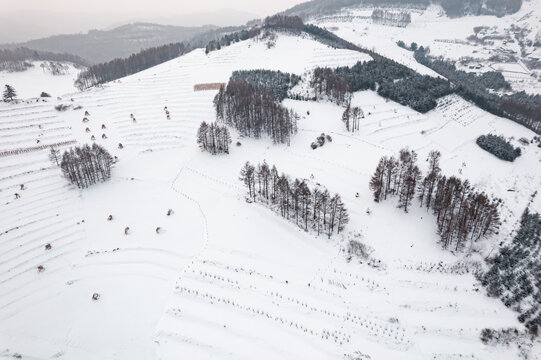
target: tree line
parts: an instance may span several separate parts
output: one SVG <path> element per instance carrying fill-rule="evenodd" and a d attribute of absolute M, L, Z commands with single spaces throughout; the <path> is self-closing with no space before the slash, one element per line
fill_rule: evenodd
<path fill-rule="evenodd" d="M 207 54 L 212 51 L 216 50 L 220 50 L 222 47 L 229 46 L 234 43 L 246 40 L 258 36 L 261 32 L 261 28 L 256 26 L 249 29 L 243 29 L 239 31 L 224 35 L 218 39 L 209 41 L 205 47 L 205 53 Z"/>
<path fill-rule="evenodd" d="M 242 135 L 256 138 L 260 138 L 264 133 L 273 139 L 273 143 L 279 143 L 290 144 L 291 137 L 297 130 L 297 124 L 298 115 L 294 112 L 281 105 L 274 96 L 272 92 L 264 88 L 253 85 L 247 81 L 231 78 L 226 87 L 222 86 L 214 99 L 214 103 L 217 119 L 236 128 Z"/>
<path fill-rule="evenodd" d="M 117 58 L 108 62 L 93 65 L 81 72 L 75 82 L 76 87 L 82 90 L 96 85 L 101 84 L 121 78 L 141 71 L 165 62 L 180 56 L 192 50 L 192 47 L 187 46 L 183 43 L 173 43 L 171 44 L 149 48 L 141 51 L 126 58 Z"/>
<path fill-rule="evenodd" d="M 411 23 L 411 14 L 406 11 L 394 11 L 378 8 L 377 8 L 372 11 L 371 17 L 374 23 L 379 23 L 379 24 L 395 26 L 401 27 L 405 27 Z"/>
<path fill-rule="evenodd" d="M 266 18 L 262 26 L 254 26 L 248 29 L 244 29 L 239 31 L 224 35 L 219 40 L 212 40 L 206 45 L 205 50 L 207 54 L 214 50 L 220 50 L 223 46 L 228 46 L 234 43 L 256 37 L 260 35 L 263 29 L 270 30 L 285 31 L 299 34 L 303 32 L 312 36 L 317 41 L 334 48 L 347 49 L 372 54 L 373 52 L 359 47 L 356 45 L 343 39 L 331 32 L 325 29 L 312 24 L 304 24 L 301 18 L 297 16 L 288 16 L 280 14 Z"/>
<path fill-rule="evenodd" d="M 224 153 L 229 154 L 229 147 L 231 143 L 231 137 L 229 131 L 225 125 L 220 125 L 215 122 L 211 122 L 210 125 L 203 121 L 200 126 L 197 133 L 197 142 L 201 150 L 209 152 L 213 155 Z"/>
<path fill-rule="evenodd" d="M 265 204 L 278 213 L 284 218 L 296 223 L 301 228 L 308 232 L 308 228 L 320 234 L 325 234 L 330 238 L 334 233 L 338 234 L 343 231 L 349 220 L 348 212 L 338 193 L 333 195 L 324 187 L 319 185 L 311 187 L 305 180 L 296 178 L 292 179 L 283 173 L 280 175 L 275 165 L 271 167 L 265 162 L 256 166 L 246 162 L 240 173 L 240 179 L 247 188 L 250 201 L 258 201 Z"/>
<path fill-rule="evenodd" d="M 488 90 L 491 89 L 510 89 L 509 83 L 503 79 L 502 75 L 491 74 L 478 76 L 461 70 L 457 70 L 455 64 L 442 58 L 429 57 L 430 49 L 421 46 L 415 51 L 414 56 L 417 61 L 450 80 L 456 86 L 453 91 L 465 99 L 474 103 L 480 108 L 497 116 L 506 117 L 538 133 L 541 133 L 541 95 L 534 95 L 526 94 L 524 91 L 510 95 L 505 95 L 501 96 Z"/>
<path fill-rule="evenodd" d="M 383 201 L 389 196 L 398 196 L 398 207 L 408 211 L 416 194 L 419 201 L 420 206 L 432 211 L 436 218 L 438 233 L 443 247 L 458 250 L 464 247 L 467 241 L 474 242 L 483 237 L 497 232 L 500 225 L 500 220 L 498 207 L 500 202 L 477 190 L 466 180 L 462 180 L 454 176 L 448 177 L 442 175 L 439 165 L 441 153 L 437 151 L 430 151 L 427 160 L 429 165 L 427 175 L 422 179 L 420 168 L 416 165 L 417 155 L 413 150 L 401 149 L 398 158 L 385 156 L 381 158 L 376 170 L 371 179 L 369 186 L 373 193 L 375 202 Z"/>
<path fill-rule="evenodd" d="M 241 70 L 233 72 L 231 78 L 233 79 L 246 81 L 255 86 L 264 88 L 270 91 L 278 101 L 282 101 L 287 98 L 291 89 L 298 84 L 301 79 L 298 75 L 270 70 L 257 69 L 255 70 Z"/>
<path fill-rule="evenodd" d="M 101 146 L 94 143 L 91 147 L 87 143 L 81 147 L 76 147 L 64 152 L 60 163 L 60 167 L 66 179 L 71 183 L 81 188 L 86 188 L 98 182 L 103 182 L 107 180 L 111 177 L 111 169 L 113 162 L 113 158 L 106 149 Z M 51 154 L 51 158 L 53 158 L 53 152 L 58 150 L 52 149 Z"/>
<path fill-rule="evenodd" d="M 378 57 L 374 60 L 365 62 L 359 62 L 352 67 L 340 67 L 333 70 L 317 68 L 314 72 L 315 83 L 313 84 L 315 91 L 319 92 L 320 83 L 337 89 L 325 89 L 326 93 L 337 94 L 336 102 L 347 96 L 347 91 L 374 90 L 381 96 L 392 100 L 422 113 L 425 113 L 437 107 L 437 98 L 453 93 L 449 82 L 443 79 L 419 74 L 413 70 L 392 60 L 382 57 Z"/>

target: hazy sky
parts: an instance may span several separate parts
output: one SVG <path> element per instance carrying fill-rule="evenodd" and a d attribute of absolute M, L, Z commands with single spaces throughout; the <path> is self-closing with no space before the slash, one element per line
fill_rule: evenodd
<path fill-rule="evenodd" d="M 261 16 L 277 12 L 283 10 L 303 1 L 304 0 L 192 0 L 188 1 L 184 0 L 48 0 L 0 0 L 0 16 L 2 12 L 23 11 L 79 12 L 94 13 L 112 12 L 113 13 L 128 13 L 131 15 L 140 15 L 145 14 L 155 16 L 165 16 L 200 12 L 213 11 L 219 9 L 232 9 L 256 14 Z"/>
<path fill-rule="evenodd" d="M 243 24 L 247 21 L 280 12 L 306 0 L 150 0 L 0 0 L 0 43 L 18 42 L 45 37 L 56 34 L 84 33 L 91 29 L 97 29 L 104 30 L 131 22 L 139 21 L 182 26 L 215 25 L 222 26 Z"/>

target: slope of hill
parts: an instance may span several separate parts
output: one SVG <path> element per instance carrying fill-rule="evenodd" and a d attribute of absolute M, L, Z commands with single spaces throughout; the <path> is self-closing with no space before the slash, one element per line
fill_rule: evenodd
<path fill-rule="evenodd" d="M 503 17 L 487 16 L 467 16 L 459 18 L 451 18 L 446 15 L 440 6 L 430 6 L 425 9 L 407 9 L 411 14 L 411 23 L 406 27 L 391 26 L 374 23 L 371 18 L 373 6 L 346 7 L 339 11 L 324 15 L 311 17 L 309 22 L 328 29 L 350 42 L 370 49 L 399 62 L 423 74 L 435 75 L 433 71 L 416 62 L 411 51 L 397 46 L 397 42 L 402 41 L 408 46 L 412 43 L 429 48 L 432 56 L 442 56 L 457 63 L 457 67 L 472 72 L 501 71 L 516 91 L 525 90 L 534 94 L 539 92 L 541 71 L 539 63 L 539 53 L 541 45 L 538 39 L 541 12 L 536 0 L 525 0 L 521 8 L 517 13 Z M 401 6 L 389 6 L 390 11 L 405 11 Z"/>
<path fill-rule="evenodd" d="M 255 140 L 232 135 L 242 145 L 232 147 L 230 155 L 212 156 L 197 149 L 195 139 L 200 121 L 214 121 L 213 99 L 217 91 L 193 91 L 196 84 L 226 82 L 234 69 L 274 69 L 301 75 L 318 66 L 348 66 L 371 58 L 358 52 L 333 49 L 313 40 L 280 34 L 273 48 L 256 38 L 206 54 L 202 49 L 98 88 L 68 95 L 81 109 L 58 113 L 52 109 L 59 101 L 35 104 L 0 104 L 0 148 L 5 149 L 31 149 L 39 139 L 41 144 L 91 143 L 91 136 L 118 158 L 111 181 L 82 191 L 67 185 L 58 168 L 47 160 L 47 148 L 3 158 L 0 170 L 0 352 L 3 357 L 93 359 L 97 358 L 174 359 L 181 355 L 189 359 L 298 358 L 329 359 L 519 359 L 517 346 L 495 347 L 482 344 L 478 337 L 483 328 L 520 327 L 515 314 L 496 299 L 487 298 L 474 276 L 475 262 L 508 236 L 541 180 L 540 148 L 523 145 L 523 155 L 512 163 L 501 161 L 475 146 L 475 137 L 488 132 L 503 133 L 515 139 L 534 136 L 532 132 L 508 120 L 493 116 L 454 96 L 442 99 L 437 109 L 422 115 L 368 91 L 356 93 L 352 101 L 368 113 L 356 135 L 346 131 L 341 119 L 343 108 L 330 103 L 286 100 L 284 104 L 302 115 L 290 147 L 272 144 L 269 139 Z M 405 145 L 417 151 L 422 160 L 432 148 L 442 151 L 443 172 L 470 179 L 478 187 L 503 199 L 503 227 L 496 237 L 473 245 L 476 251 L 468 258 L 440 250 L 432 216 L 416 206 L 407 215 L 391 201 L 375 205 L 367 185 L 380 156 L 394 154 Z M 343 235 L 329 239 L 301 230 L 261 205 L 245 202 L 245 191 L 237 177 L 244 162 L 258 163 L 265 160 L 287 174 L 321 184 L 341 194 L 352 218 Z M 350 239 L 357 239 L 374 250 L 367 259 L 347 259 L 346 248 Z M 323 131 L 334 139 L 324 147 L 313 151 L 309 144 Z M 541 211 L 541 202 L 535 200 L 531 210 Z M 536 359 L 540 347 L 533 347 L 529 353 Z M 81 122 L 87 110 L 89 122 Z"/>

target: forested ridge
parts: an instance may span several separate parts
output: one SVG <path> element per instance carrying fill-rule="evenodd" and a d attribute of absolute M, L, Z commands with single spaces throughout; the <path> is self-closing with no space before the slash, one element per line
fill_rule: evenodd
<path fill-rule="evenodd" d="M 99 64 L 93 65 L 84 71 L 80 73 L 74 84 L 81 90 L 121 78 L 149 68 L 170 60 L 186 53 L 192 50 L 191 46 L 187 46 L 183 43 L 174 43 L 170 44 L 146 49 L 127 58 L 118 58 L 108 62 Z"/>

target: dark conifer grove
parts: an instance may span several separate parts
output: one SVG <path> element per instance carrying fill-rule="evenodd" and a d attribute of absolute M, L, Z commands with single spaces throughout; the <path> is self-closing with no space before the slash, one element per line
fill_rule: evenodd
<path fill-rule="evenodd" d="M 259 201 L 274 210 L 284 218 L 293 222 L 306 231 L 310 229 L 318 234 L 325 234 L 330 238 L 333 234 L 342 232 L 349 221 L 349 214 L 339 194 L 332 195 L 325 187 L 317 185 L 311 188 L 305 180 L 296 178 L 292 179 L 283 173 L 280 175 L 274 164 L 271 168 L 265 161 L 255 166 L 246 162 L 240 173 L 240 179 L 246 185 L 250 201 Z"/>
<path fill-rule="evenodd" d="M 541 263 L 539 259 L 541 248 L 541 215 L 526 209 L 521 218 L 520 227 L 512 241 L 500 249 L 499 253 L 494 258 L 489 260 L 490 268 L 481 278 L 482 284 L 486 287 L 489 296 L 498 297 L 505 305 L 519 312 L 518 320 L 531 330 L 541 327 Z"/>
<path fill-rule="evenodd" d="M 76 147 L 64 152 L 60 166 L 64 175 L 69 182 L 81 188 L 86 188 L 98 182 L 103 182 L 109 179 L 111 175 L 111 169 L 113 162 L 113 158 L 106 149 L 94 143 L 91 147 L 87 144 L 81 147 Z"/>
<path fill-rule="evenodd" d="M 503 160 L 512 162 L 521 155 L 521 149 L 518 147 L 516 148 L 502 136 L 489 134 L 487 135 L 482 135 L 477 138 L 476 143 L 484 150 L 490 153 Z"/>

